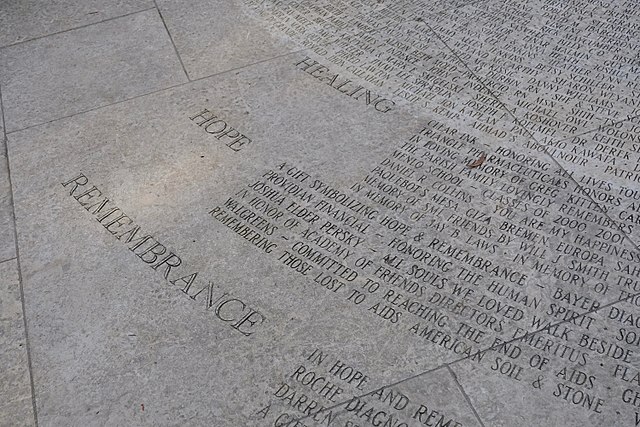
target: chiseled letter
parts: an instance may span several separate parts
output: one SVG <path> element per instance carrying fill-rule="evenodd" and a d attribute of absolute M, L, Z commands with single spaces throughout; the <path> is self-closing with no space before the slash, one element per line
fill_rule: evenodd
<path fill-rule="evenodd" d="M 83 174 L 81 174 L 76 177 L 62 184 L 63 187 L 66 187 L 72 183 L 74 184 L 69 194 L 72 195 L 79 186 L 83 186 L 87 184 L 88 182 L 88 178 Z"/>

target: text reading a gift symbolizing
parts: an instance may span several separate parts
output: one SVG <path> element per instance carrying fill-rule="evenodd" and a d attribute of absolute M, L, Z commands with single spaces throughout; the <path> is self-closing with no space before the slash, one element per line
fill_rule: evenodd
<path fill-rule="evenodd" d="M 240 151 L 245 145 L 250 144 L 252 140 L 230 125 L 226 121 L 207 109 L 204 109 L 197 114 L 189 118 L 205 130 L 205 132 L 214 136 L 219 140 L 223 141 L 225 145 L 234 151 Z"/>

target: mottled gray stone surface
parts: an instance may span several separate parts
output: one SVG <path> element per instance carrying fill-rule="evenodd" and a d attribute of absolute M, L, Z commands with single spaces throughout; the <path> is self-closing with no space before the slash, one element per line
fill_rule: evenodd
<path fill-rule="evenodd" d="M 191 78 L 195 79 L 248 65 L 282 55 L 294 50 L 300 50 L 300 46 L 283 36 L 279 37 L 272 35 L 258 20 L 248 13 L 239 0 L 217 0 L 183 1 L 161 0 L 158 5 L 176 44 L 177 49 Z"/>
<path fill-rule="evenodd" d="M 443 14 L 430 16 L 425 21 L 438 35 L 493 92 L 538 140 L 554 140 L 568 138 L 612 121 L 619 121 L 640 114 L 640 105 L 634 99 L 632 90 L 637 89 L 635 77 L 638 73 L 638 54 L 633 38 L 618 37 L 611 30 L 618 24 L 612 19 L 628 19 L 634 23 L 633 12 L 624 18 L 611 18 L 619 13 L 625 14 L 625 5 L 613 3 L 555 4 L 544 2 L 503 2 L 498 0 L 472 4 Z M 551 25 L 553 16 L 571 16 L 571 19 L 558 19 L 556 24 Z"/>
<path fill-rule="evenodd" d="M 11 200 L 11 190 L 9 181 L 9 177 L 7 165 L 7 160 L 5 154 L 5 141 L 0 147 L 0 262 L 15 257 L 15 233 L 13 221 L 13 214 Z"/>
<path fill-rule="evenodd" d="M 3 368 L 0 372 L 0 426 L 30 426 L 34 425 L 33 403 L 32 398 L 28 365 L 27 350 L 17 262 L 13 260 L 0 262 L 0 364 Z"/>
<path fill-rule="evenodd" d="M 4 115 L 2 114 L 0 114 L 0 134 L 4 140 L 4 134 L 5 136 L 4 129 Z M 1 86 L 0 88 L 0 97 L 1 95 Z"/>
<path fill-rule="evenodd" d="M 151 10 L 0 50 L 7 139 L 21 278 L 38 421 L 44 425 L 153 425 L 402 427 L 415 426 L 634 426 L 640 424 L 640 280 L 638 155 L 640 138 L 637 1 L 558 3 L 550 0 L 457 2 L 328 0 L 319 1 L 246 0 L 229 2 L 160 2 Z M 75 37 L 52 49 L 64 56 L 83 44 L 85 31 L 101 43 L 100 57 L 118 64 L 105 69 L 119 78 L 98 87 L 97 74 L 80 70 L 36 86 L 19 72 L 59 37 Z M 111 37 L 134 49 L 125 58 L 148 55 L 131 69 L 136 79 L 155 74 L 148 86 L 127 84 L 119 50 Z M 84 101 L 62 103 L 62 113 L 50 113 L 58 101 L 39 92 L 64 93 L 80 75 L 84 81 L 75 91 Z M 158 36 L 143 42 L 135 37 L 140 31 Z M 50 117 L 35 121 L 34 110 Z"/>
<path fill-rule="evenodd" d="M 587 192 L 608 212 L 609 216 L 619 224 L 620 230 L 619 235 L 628 234 L 636 244 L 640 244 L 640 150 L 640 117 L 635 117 L 628 120 L 617 122 L 554 144 L 548 150 L 564 168 L 572 173 L 577 181 L 581 182 Z"/>
<path fill-rule="evenodd" d="M 33 0 L 22 0 L 18 1 L 3 1 L 0 5 L 0 47 L 72 29 L 77 27 L 91 24 L 153 7 L 153 1 L 147 0 L 109 0 L 103 1 L 89 0 L 61 0 L 43 3 Z"/>
<path fill-rule="evenodd" d="M 186 78 L 176 57 L 169 38 L 155 9 L 139 13 L 21 44 L 4 48 L 0 52 L 0 83 L 2 87 L 7 131 L 12 131 L 122 100 L 184 82 Z"/>
<path fill-rule="evenodd" d="M 384 367 L 403 355 L 390 353 L 386 361 L 373 351 L 360 356 L 360 349 L 384 338 L 389 331 L 373 318 L 361 318 L 361 312 L 349 316 L 350 303 L 329 293 L 313 281 L 281 267 L 274 254 L 265 254 L 217 223 L 207 212 L 274 166 L 268 154 L 274 150 L 290 154 L 282 160 L 308 165 L 309 170 L 328 167 L 344 174 L 332 174 L 333 185 L 343 186 L 366 173 L 366 162 L 359 169 L 353 160 L 361 150 L 382 159 L 383 141 L 395 138 L 401 125 L 405 136 L 416 124 L 412 119 L 390 114 L 381 118 L 373 109 L 353 109 L 352 99 L 334 98 L 330 88 L 316 83 L 291 66 L 291 57 L 256 66 L 240 73 L 204 81 L 9 135 L 10 153 L 18 170 L 29 170 L 45 156 L 50 162 L 32 191 L 22 191 L 33 178 L 15 173 L 17 220 L 21 248 L 28 316 L 43 309 L 50 313 L 33 321 L 32 352 L 34 371 L 43 379 L 36 384 L 40 419 L 54 423 L 67 417 L 78 422 L 89 417 L 123 422 L 134 414 L 177 423 L 182 417 L 214 420 L 221 425 L 238 425 L 240 414 L 250 414 L 255 407 L 221 397 L 237 393 L 239 398 L 261 395 L 311 347 L 305 336 L 314 335 L 313 345 L 329 346 L 353 340 L 353 327 L 368 332 L 340 357 L 359 357 L 363 363 Z M 185 274 L 200 270 L 202 279 L 193 288 L 212 280 L 215 286 L 266 312 L 267 320 L 255 337 L 246 338 L 205 310 L 200 296 L 194 302 L 100 227 L 61 184 L 82 172 L 147 231 L 168 243 L 185 260 Z M 207 106 L 252 138 L 252 143 L 237 153 L 189 119 Z M 356 132 L 340 150 L 343 155 L 332 159 L 334 130 L 348 126 Z M 64 147 L 44 144 L 44 134 L 55 134 L 67 141 Z M 52 204 L 36 213 L 29 207 L 48 199 Z M 206 385 L 220 381 L 219 375 L 228 376 L 223 385 L 210 390 Z M 175 399 L 172 387 L 178 383 L 185 398 Z M 410 376 L 419 367 L 413 363 L 400 370 Z M 275 115 L 292 127 L 273 126 Z M 108 123 L 118 124 L 117 138 L 109 129 Z M 254 376 L 255 369 L 270 372 L 262 378 Z M 117 169 L 104 159 L 118 157 Z M 57 329 L 67 338 L 51 340 Z M 379 382 L 393 380 L 391 370 Z M 84 147 L 87 140 L 94 141 L 89 151 Z M 300 149 L 301 137 L 310 142 Z M 142 141 L 150 136 L 153 148 Z M 277 98 L 283 89 L 290 96 Z M 196 177 L 204 175 L 211 177 L 204 182 Z M 59 308 L 53 311 L 46 309 L 53 303 Z M 109 357 L 114 351 L 122 355 L 118 358 Z M 221 369 L 207 369 L 212 362 Z M 67 207 L 61 210 L 55 206 L 61 202 Z M 141 115 L 150 119 L 141 123 Z"/>

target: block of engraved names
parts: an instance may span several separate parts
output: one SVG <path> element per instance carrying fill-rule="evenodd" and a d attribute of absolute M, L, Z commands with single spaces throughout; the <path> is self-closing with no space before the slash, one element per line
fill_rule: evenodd
<path fill-rule="evenodd" d="M 389 2 L 374 2 L 358 0 L 327 0 L 312 2 L 293 2 L 274 0 L 240 0 L 247 9 L 268 28 L 293 40 L 309 48 L 323 46 L 340 39 L 354 35 L 372 33 L 405 22 L 414 21 L 426 15 L 449 9 L 454 9 L 470 2 L 470 0 L 442 1 L 432 1 L 427 5 L 424 1 L 408 0 Z"/>
<path fill-rule="evenodd" d="M 498 417 L 505 426 L 513 414 L 492 413 L 477 392 L 484 371 L 497 385 L 516 374 L 534 351 L 550 365 L 596 360 L 602 354 L 632 365 L 636 344 L 598 336 L 596 314 L 635 297 L 634 285 L 640 276 L 640 254 L 623 232 L 619 241 L 607 242 L 617 224 L 552 157 L 531 147 L 520 130 L 495 138 L 494 129 L 511 127 L 510 117 L 494 114 L 495 127 L 478 127 L 472 113 L 467 121 L 402 107 L 370 86 L 321 70 L 318 60 L 301 53 L 15 133 L 8 135 L 25 301 L 38 415 L 42 423 L 212 423 L 218 426 L 257 425 L 494 425 L 481 417 Z M 605 425 L 617 420 L 615 410 L 632 420 L 634 407 L 603 393 L 598 408 L 556 399 L 544 411 L 585 411 Z M 615 386 L 617 380 L 603 376 L 597 363 L 584 364 L 579 371 Z M 522 340 L 522 360 L 515 361 L 512 340 L 530 336 L 547 338 L 543 344 Z M 592 213 L 580 229 L 575 229 L 575 205 Z M 462 100 L 483 96 L 471 83 L 459 89 Z M 521 412 L 528 425 L 539 425 L 536 416 Z M 520 376 L 531 382 L 535 372 L 525 366 Z M 437 74 L 447 63 L 434 63 L 431 72 Z M 464 377 L 467 364 L 477 367 Z"/>
<path fill-rule="evenodd" d="M 559 141 L 549 144 L 546 149 L 566 170 L 573 174 L 574 179 L 580 183 L 593 200 L 599 204 L 618 225 L 619 231 L 614 232 L 608 240 L 610 244 L 621 239 L 624 234 L 629 235 L 636 244 L 640 243 L 640 118 L 636 117 L 629 120 L 613 123 L 565 141 Z M 587 212 L 581 212 L 580 216 L 588 218 Z"/>
<path fill-rule="evenodd" d="M 461 70 L 472 75 L 490 91 L 492 99 L 478 114 L 492 112 L 497 106 L 512 119 L 505 123 L 511 130 L 531 134 L 541 143 L 573 138 L 589 130 L 640 115 L 638 95 L 640 88 L 640 29 L 637 23 L 640 12 L 636 1 L 614 2 L 592 2 L 584 0 L 565 4 L 545 0 L 508 2 L 493 0 L 431 8 L 424 4 L 412 9 L 409 1 L 375 6 L 370 17 L 366 12 L 367 29 L 355 22 L 347 26 L 340 14 L 328 12 L 340 9 L 341 1 L 328 1 L 327 5 L 307 8 L 304 4 L 294 3 L 283 6 L 273 1 L 268 8 L 261 2 L 246 0 L 250 4 L 259 3 L 259 16 L 267 26 L 312 49 L 340 71 L 379 87 L 388 96 L 393 95 L 420 108 L 432 108 L 436 97 L 449 95 L 449 116 L 468 116 L 468 109 L 454 97 L 462 85 L 454 75 Z M 329 46 L 322 34 L 335 35 L 343 27 L 351 29 Z M 436 54 L 430 50 L 435 43 L 442 46 Z M 318 19 L 296 20 L 297 16 L 312 16 Z M 449 62 L 449 67 L 437 66 L 439 61 Z M 455 57 L 454 65 L 447 57 Z"/>
<path fill-rule="evenodd" d="M 481 2 L 459 8 L 454 12 L 427 17 L 427 22 L 430 27 L 492 91 L 533 135 L 542 142 L 576 137 L 588 130 L 639 115 L 640 65 L 639 59 L 640 35 L 638 20 L 640 13 L 637 2 L 598 2 L 580 1 L 563 4 L 551 1 L 540 0 L 532 2 L 521 1 L 505 3 L 498 1 Z"/>

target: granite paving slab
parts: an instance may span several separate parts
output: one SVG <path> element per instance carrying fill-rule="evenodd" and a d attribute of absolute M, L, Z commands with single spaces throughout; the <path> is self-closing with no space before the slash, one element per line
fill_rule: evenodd
<path fill-rule="evenodd" d="M 390 384 L 366 395 L 355 397 L 339 408 L 334 408 L 332 413 L 335 418 L 334 424 L 347 426 L 374 425 L 416 426 L 481 426 L 485 425 L 469 402 L 465 392 L 461 387 L 451 368 L 444 366 L 397 384 Z M 330 355 L 326 355 L 323 363 L 319 364 L 317 359 L 305 363 L 320 371 L 325 361 L 330 361 Z M 313 422 L 320 420 L 325 421 L 319 415 L 314 418 L 308 417 L 299 419 L 304 425 L 314 425 Z"/>
<path fill-rule="evenodd" d="M 236 425 L 255 408 L 254 402 L 310 345 L 305 336 L 314 334 L 313 346 L 351 341 L 353 328 L 371 329 L 369 322 L 385 323 L 355 315 L 352 327 L 343 314 L 353 303 L 346 300 L 346 289 L 337 294 L 314 280 L 336 280 L 333 290 L 338 291 L 338 278 L 325 270 L 298 272 L 299 266 L 286 266 L 285 247 L 295 242 L 282 239 L 285 206 L 272 213 L 279 221 L 252 221 L 244 232 L 211 211 L 228 202 L 237 192 L 277 166 L 269 152 L 287 153 L 281 160 L 305 165 L 311 171 L 323 167 L 343 171 L 343 176 L 332 174 L 332 185 L 344 185 L 369 167 L 354 162 L 358 152 L 380 153 L 382 139 L 390 139 L 398 133 L 399 117 L 386 116 L 311 80 L 287 59 L 246 69 L 239 80 L 235 73 L 116 105 L 9 135 L 10 155 L 17 171 L 46 157 L 49 165 L 38 179 L 15 172 L 17 213 L 25 286 L 25 301 L 32 331 L 34 371 L 39 375 L 36 392 L 39 414 L 44 423 L 101 421 L 115 424 L 140 417 L 141 422 L 176 423 L 194 416 L 199 423 L 211 418 L 219 425 Z M 173 273 L 151 268 L 128 249 L 137 236 L 118 238 L 102 228 L 92 213 L 79 203 L 102 192 L 140 225 L 179 254 L 166 262 L 176 264 L 179 256 L 184 266 Z M 99 188 L 76 200 L 73 179 L 82 174 Z M 334 158 L 334 134 L 347 127 L 355 133 Z M 290 205 L 287 226 L 304 229 L 303 211 Z M 49 207 L 39 212 L 57 217 L 56 222 L 46 220 L 26 206 L 43 202 Z M 32 150 L 54 134 L 67 143 Z M 207 311 L 209 291 L 198 292 L 210 282 L 218 306 Z M 200 126 L 212 113 L 221 117 L 229 131 L 225 136 L 221 121 Z M 335 263 L 333 269 L 352 281 L 354 270 Z M 369 341 L 361 341 L 343 355 L 357 357 Z M 367 363 L 378 363 L 378 354 L 368 353 Z M 385 334 L 386 328 L 375 327 L 371 334 Z M 189 275 L 200 270 L 199 279 L 192 283 Z M 254 375 L 260 365 L 266 374 Z M 329 329 L 318 327 L 326 322 L 333 326 Z M 119 129 L 114 135 L 107 122 Z M 375 139 L 367 132 L 374 125 Z M 225 399 L 231 392 L 237 399 Z"/>
<path fill-rule="evenodd" d="M 558 3 L 554 1 L 453 3 L 414 1 L 246 1 L 221 4 L 217 10 L 160 2 L 158 9 L 75 30 L 100 34 L 114 22 L 144 15 L 182 72 L 174 46 L 194 81 L 172 84 L 12 128 L 3 82 L 9 160 L 35 402 L 41 425 L 153 425 L 406 427 L 411 426 L 638 425 L 640 394 L 637 351 L 639 344 L 640 259 L 635 217 L 638 120 L 634 115 L 635 1 Z M 230 32 L 234 16 L 247 25 L 241 33 Z M 56 38 L 58 34 L 0 50 L 5 51 Z M 14 111 L 24 85 L 11 91 Z"/>
<path fill-rule="evenodd" d="M 636 326 L 638 298 L 632 298 L 599 309 L 585 317 L 586 322 L 569 322 L 531 334 L 517 334 L 508 342 L 498 344 L 481 362 L 466 360 L 450 366 L 486 425 L 497 426 L 528 425 L 597 426 L 636 426 L 640 419 L 638 385 L 638 338 Z"/>
<path fill-rule="evenodd" d="M 566 140 L 551 143 L 546 149 L 563 168 L 573 174 L 574 179 L 580 182 L 593 199 L 600 205 L 619 226 L 619 230 L 613 230 L 608 239 L 610 243 L 614 243 L 624 235 L 628 235 L 636 244 L 640 243 L 640 218 L 638 201 L 640 197 L 640 153 L 640 117 L 628 120 L 611 123 L 596 130 L 582 134 Z"/>
<path fill-rule="evenodd" d="M 32 0 L 22 0 L 20 1 L 3 1 L 0 5 L 0 47 L 21 42 L 87 25 L 154 7 L 153 0 L 116 0 L 96 1 L 61 0 L 45 3 Z"/>
<path fill-rule="evenodd" d="M 609 120 L 618 121 L 637 115 L 640 111 L 635 95 L 638 77 L 638 36 L 634 26 L 635 12 L 624 5 L 587 2 L 561 6 L 542 0 L 535 2 L 505 2 L 497 0 L 476 2 L 440 10 L 422 6 L 407 10 L 403 2 L 393 6 L 384 2 L 375 7 L 376 11 L 394 11 L 393 20 L 386 20 L 355 37 L 346 38 L 339 51 L 324 55 L 335 63 L 342 62 L 348 68 L 355 69 L 398 92 L 407 92 L 407 86 L 420 84 L 420 76 L 411 75 L 420 49 L 416 35 L 407 33 L 403 43 L 392 45 L 403 38 L 385 39 L 385 28 L 400 28 L 417 19 L 427 27 L 422 33 L 437 37 L 474 75 L 478 76 L 505 105 L 505 109 L 540 140 L 559 140 L 593 129 Z M 276 29 L 295 39 L 309 39 L 304 44 L 322 55 L 324 49 L 314 44 L 313 38 L 324 31 L 332 34 L 341 31 L 327 19 L 305 25 L 292 19 L 303 8 L 297 1 L 286 7 L 275 7 L 281 2 L 274 2 L 267 10 L 273 15 L 261 15 L 268 22 L 279 19 Z M 408 45 L 414 45 L 413 56 L 401 57 Z M 397 49 L 393 61 L 388 61 L 388 53 L 391 48 Z M 361 62 L 363 54 L 374 59 Z M 406 97 L 418 103 L 421 97 Z"/>
<path fill-rule="evenodd" d="M 5 135 L 4 122 L 4 117 L 2 105 L 2 89 L 0 85 L 0 135 L 1 135 L 3 139 Z"/>
<path fill-rule="evenodd" d="M 248 65 L 301 49 L 301 46 L 282 36 L 272 35 L 247 9 L 240 1 L 218 0 L 213 2 L 204 0 L 183 2 L 161 0 L 157 3 L 187 71 L 193 80 L 232 69 Z"/>
<path fill-rule="evenodd" d="M 6 143 L 2 135 L 3 142 L 0 146 L 0 261 L 16 258 L 15 233 L 13 215 L 12 197 L 8 171 L 8 165 L 6 155 Z"/>
<path fill-rule="evenodd" d="M 450 12 L 429 16 L 425 21 L 477 76 L 481 78 L 524 126 L 540 140 L 558 140 L 572 137 L 606 124 L 610 121 L 621 121 L 639 114 L 640 106 L 635 95 L 639 89 L 640 73 L 638 58 L 640 35 L 637 30 L 637 12 L 627 4 L 599 2 L 576 2 L 560 4 L 543 0 L 532 2 L 505 2 L 497 0 L 465 6 Z"/>
<path fill-rule="evenodd" d="M 170 423 L 215 421 L 216 425 L 245 425 L 274 398 L 289 406 L 291 417 L 306 415 L 290 390 L 279 382 L 290 377 L 303 384 L 315 375 L 299 369 L 298 362 L 318 351 L 334 354 L 334 385 L 304 396 L 319 408 L 464 358 L 480 360 L 497 339 L 570 319 L 621 298 L 632 283 L 639 254 L 627 238 L 617 244 L 617 254 L 626 260 L 626 271 L 615 271 L 612 252 L 577 248 L 601 228 L 604 213 L 578 233 L 568 232 L 566 207 L 583 202 L 582 190 L 565 172 L 530 146 L 525 132 L 493 133 L 513 125 L 496 112 L 494 128 L 477 127 L 477 114 L 455 120 L 442 111 L 422 110 L 418 113 L 357 84 L 340 89 L 321 80 L 306 51 L 8 135 L 27 315 L 29 319 L 38 413 L 43 422 Z M 483 88 L 460 90 L 460 99 L 474 99 Z M 53 137 L 65 145 L 45 144 Z M 447 66 L 436 62 L 430 72 Z M 36 168 L 46 158 L 49 168 Z"/>
<path fill-rule="evenodd" d="M 0 363 L 1 368 L 0 373 L 0 426 L 35 426 L 33 406 L 24 322 L 20 291 L 20 287 L 17 260 L 11 260 L 0 262 Z"/>
<path fill-rule="evenodd" d="M 8 132 L 70 115 L 184 82 L 186 78 L 157 11 L 154 9 L 25 43 L 0 49 L 0 81 L 4 105 L 5 125 Z"/>

